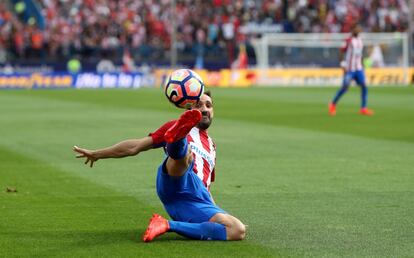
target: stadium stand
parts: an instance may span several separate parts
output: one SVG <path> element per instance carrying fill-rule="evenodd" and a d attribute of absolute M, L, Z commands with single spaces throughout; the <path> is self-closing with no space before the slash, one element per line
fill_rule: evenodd
<path fill-rule="evenodd" d="M 125 57 L 125 53 L 130 54 L 137 64 L 148 63 L 159 65 L 168 65 L 171 37 L 171 17 L 169 0 L 147 0 L 143 1 L 125 0 L 17 0 L 0 3 L 0 63 L 17 62 L 24 57 L 25 63 L 58 63 L 69 59 L 75 55 L 79 56 L 87 69 L 93 70 L 102 57 L 110 60 L 119 65 Z M 215 0 L 211 1 L 191 0 L 177 0 L 174 15 L 177 20 L 177 44 L 180 62 L 189 66 L 197 65 L 211 69 L 229 67 L 236 58 L 239 43 L 247 43 L 248 56 L 254 56 L 253 51 L 249 44 L 251 38 L 259 36 L 262 31 L 268 30 L 282 32 L 303 32 L 307 33 L 322 32 L 349 32 L 353 24 L 357 22 L 362 25 L 365 32 L 385 32 L 406 31 L 408 26 L 409 9 L 405 0 L 271 0 L 254 1 L 248 0 Z M 37 7 L 41 14 L 39 18 L 28 8 L 31 4 Z M 66 64 L 54 66 L 59 70 Z M 255 63 L 254 58 L 250 58 L 249 62 Z"/>

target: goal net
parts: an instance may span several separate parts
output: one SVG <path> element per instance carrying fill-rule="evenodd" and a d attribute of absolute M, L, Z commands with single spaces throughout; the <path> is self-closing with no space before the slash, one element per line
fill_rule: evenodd
<path fill-rule="evenodd" d="M 346 38 L 351 35 L 348 33 L 270 33 L 261 35 L 262 37 L 253 41 L 253 45 L 256 54 L 257 66 L 258 70 L 266 71 L 270 69 L 305 68 L 338 68 L 341 60 L 339 60 L 339 50 L 344 44 Z M 387 68 L 400 69 L 404 83 L 408 83 L 409 79 L 409 42 L 407 33 L 360 33 L 364 43 L 364 64 L 365 68 Z"/>

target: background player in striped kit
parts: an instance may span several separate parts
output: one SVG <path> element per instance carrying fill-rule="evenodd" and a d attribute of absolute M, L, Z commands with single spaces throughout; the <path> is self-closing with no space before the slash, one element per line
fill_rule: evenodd
<path fill-rule="evenodd" d="M 359 35 L 361 31 L 361 27 L 357 25 L 352 29 L 352 36 L 347 39 L 343 48 L 341 48 L 340 60 L 342 60 L 345 53 L 345 58 L 340 64 L 344 71 L 344 76 L 342 86 L 337 92 L 332 101 L 329 105 L 329 115 L 336 115 L 336 106 L 343 94 L 347 91 L 350 84 L 353 79 L 360 86 L 361 90 L 361 103 L 360 114 L 365 115 L 373 115 L 373 111 L 367 108 L 368 91 L 365 80 L 365 76 L 362 63 L 363 47 L 363 41 Z"/>
<path fill-rule="evenodd" d="M 178 120 L 169 121 L 148 136 L 140 139 L 126 140 L 107 148 L 96 150 L 88 150 L 74 146 L 74 151 L 78 153 L 77 157 L 86 159 L 85 164 L 93 165 L 98 159 L 113 158 L 118 158 L 135 155 L 141 152 L 154 148 L 164 147 L 168 156 L 158 169 L 157 180 L 157 192 L 165 208 L 172 219 L 168 221 L 158 214 L 154 214 L 142 239 L 147 242 L 168 231 L 174 232 L 193 239 L 208 240 L 242 240 L 245 236 L 245 225 L 236 218 L 225 212 L 215 204 L 209 190 L 215 176 L 215 161 L 216 157 L 215 146 L 207 131 L 214 116 L 213 102 L 209 92 L 204 93 L 195 107 L 191 110 L 185 111 Z"/>

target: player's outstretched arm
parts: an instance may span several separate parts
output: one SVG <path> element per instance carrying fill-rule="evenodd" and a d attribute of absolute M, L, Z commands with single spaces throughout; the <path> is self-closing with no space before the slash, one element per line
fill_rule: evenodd
<path fill-rule="evenodd" d="M 100 159 L 113 158 L 119 158 L 136 155 L 143 151 L 150 150 L 153 146 L 153 141 L 152 137 L 148 136 L 140 139 L 131 139 L 120 142 L 112 146 L 106 148 L 94 150 L 90 150 L 78 147 L 79 146 L 74 146 L 73 150 L 77 153 L 77 158 L 86 158 L 85 164 L 89 164 L 91 168 L 94 163 Z"/>

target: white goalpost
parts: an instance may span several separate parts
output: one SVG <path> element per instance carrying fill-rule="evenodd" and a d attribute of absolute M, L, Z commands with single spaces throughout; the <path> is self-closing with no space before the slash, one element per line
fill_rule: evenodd
<path fill-rule="evenodd" d="M 264 71 L 271 69 L 308 68 L 335 68 L 339 67 L 339 50 L 344 44 L 345 39 L 351 35 L 348 33 L 264 33 L 261 38 L 255 39 L 252 43 L 255 50 L 258 69 Z M 400 69 L 403 74 L 403 80 L 404 84 L 408 84 L 410 79 L 409 76 L 410 67 L 409 62 L 409 37 L 407 33 L 360 33 L 364 43 L 364 65 L 368 68 L 393 68 Z"/>

